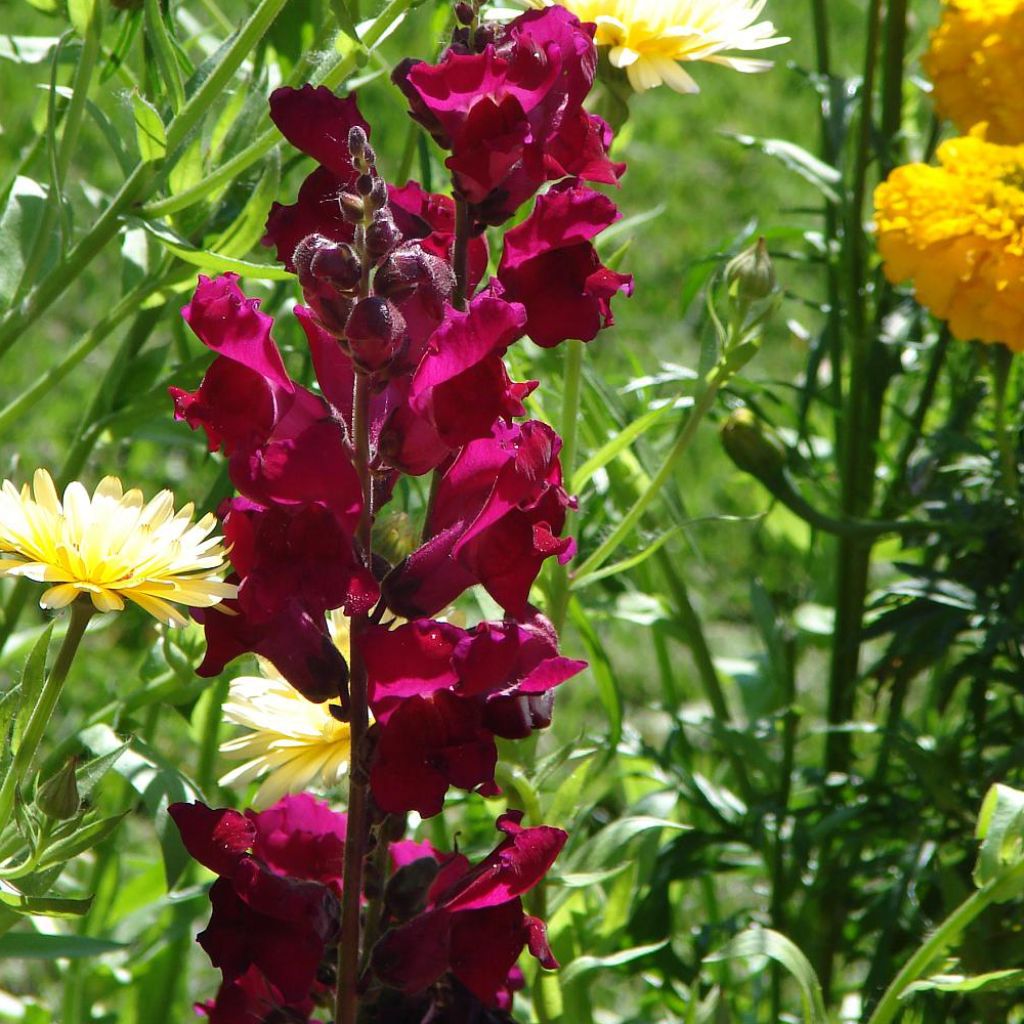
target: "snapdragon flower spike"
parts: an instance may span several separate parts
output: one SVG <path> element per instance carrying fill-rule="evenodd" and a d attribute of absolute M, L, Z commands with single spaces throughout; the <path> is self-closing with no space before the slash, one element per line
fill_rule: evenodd
<path fill-rule="evenodd" d="M 510 811 L 498 819 L 497 827 L 506 837 L 493 852 L 474 868 L 461 854 L 444 863 L 429 891 L 424 912 L 387 932 L 374 949 L 372 967 L 385 983 L 411 994 L 423 991 L 450 973 L 486 1006 L 507 1005 L 511 997 L 507 989 L 510 973 L 524 947 L 547 969 L 558 968 L 547 942 L 544 923 L 524 913 L 521 896 L 540 882 L 566 842 L 566 832 L 546 826 L 522 828 L 522 812 Z"/>
<path fill-rule="evenodd" d="M 593 25 L 585 26 L 562 8 L 554 7 L 526 13 L 496 32 L 493 42 L 478 53 L 460 52 L 453 46 L 436 66 L 409 60 L 399 65 L 393 77 L 410 103 L 411 113 L 451 155 L 445 163 L 452 173 L 457 196 L 469 203 L 478 223 L 501 225 L 547 181 L 574 175 L 592 181 L 615 183 L 625 168 L 607 159 L 612 134 L 605 121 L 584 111 L 583 101 L 593 84 L 597 62 Z"/>
<path fill-rule="evenodd" d="M 429 538 L 384 580 L 382 587 L 389 608 L 407 619 L 434 616 L 469 587 L 479 582 L 513 619 L 528 615 L 528 594 L 544 560 L 554 555 L 563 564 L 573 556 L 574 541 L 559 536 L 565 522 L 566 510 L 575 504 L 562 487 L 562 472 L 558 457 L 562 441 L 548 425 L 533 420 L 514 424 L 496 423 L 489 437 L 468 442 L 446 468 L 437 487 L 424 534 Z"/>
<path fill-rule="evenodd" d="M 526 331 L 537 345 L 550 348 L 570 338 L 592 341 L 599 331 L 614 324 L 610 301 L 616 293 L 633 294 L 632 276 L 616 273 L 603 265 L 591 241 L 621 216 L 609 198 L 571 179 L 554 185 L 547 193 L 539 197 L 528 219 L 505 233 L 503 253 L 497 274 L 501 294 L 508 300 L 524 304 L 527 314 Z"/>
<path fill-rule="evenodd" d="M 367 670 L 371 708 L 380 734 L 371 775 L 371 788 L 378 806 L 389 812 L 416 811 L 424 818 L 440 812 L 449 785 L 493 794 L 497 736 L 518 740 L 549 724 L 554 688 L 581 671 L 586 663 L 559 656 L 553 626 L 537 613 L 526 623 L 481 623 L 469 630 L 428 619 L 415 620 L 392 629 L 372 625 L 359 640 Z"/>

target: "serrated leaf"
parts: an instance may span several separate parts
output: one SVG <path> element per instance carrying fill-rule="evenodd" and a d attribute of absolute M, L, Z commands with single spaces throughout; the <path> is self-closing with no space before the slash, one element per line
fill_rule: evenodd
<path fill-rule="evenodd" d="M 0 936 L 0 959 L 8 958 L 25 959 L 40 959 L 44 960 L 89 958 L 127 948 L 126 944 L 108 940 L 79 935 L 44 934 L 33 932 L 17 932 Z"/>
<path fill-rule="evenodd" d="M 813 968 L 805 955 L 790 939 L 775 930 L 753 927 L 736 936 L 726 946 L 705 958 L 705 962 L 717 962 L 729 959 L 763 956 L 775 961 L 785 968 L 796 981 L 800 991 L 803 1015 L 806 1024 L 828 1024 L 821 987 Z"/>
<path fill-rule="evenodd" d="M 135 91 L 132 95 L 132 105 L 136 131 L 136 135 L 140 156 L 143 162 L 154 162 L 160 160 L 166 155 L 167 147 L 166 131 L 160 115 L 155 106 L 143 97 L 139 92 Z"/>
<path fill-rule="evenodd" d="M 559 979 L 562 985 L 566 986 L 598 969 L 606 969 L 624 965 L 663 949 L 667 945 L 668 939 L 660 942 L 635 947 L 604 956 L 585 955 L 577 958 L 570 963 L 560 972 Z"/>

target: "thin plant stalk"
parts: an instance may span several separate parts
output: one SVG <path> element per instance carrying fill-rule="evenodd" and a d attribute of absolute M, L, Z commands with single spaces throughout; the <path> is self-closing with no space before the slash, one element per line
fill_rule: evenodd
<path fill-rule="evenodd" d="M 13 810 L 17 786 L 31 766 L 62 691 L 67 675 L 94 611 L 91 601 L 84 597 L 80 597 L 72 603 L 68 626 L 56 659 L 44 682 L 20 740 L 11 765 L 0 787 L 0 832 L 7 825 Z"/>

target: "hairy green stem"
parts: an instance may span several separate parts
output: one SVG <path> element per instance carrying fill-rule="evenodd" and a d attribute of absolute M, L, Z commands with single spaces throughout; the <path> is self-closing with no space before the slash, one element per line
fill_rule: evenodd
<path fill-rule="evenodd" d="M 56 659 L 44 682 L 14 754 L 13 760 L 0 788 L 0 833 L 6 827 L 14 807 L 17 787 L 31 766 L 60 695 L 70 668 L 94 609 L 88 598 L 82 595 L 72 603 L 69 623 Z"/>

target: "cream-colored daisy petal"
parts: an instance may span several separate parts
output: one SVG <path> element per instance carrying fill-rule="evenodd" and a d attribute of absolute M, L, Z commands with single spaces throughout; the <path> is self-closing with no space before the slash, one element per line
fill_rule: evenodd
<path fill-rule="evenodd" d="M 766 0 L 557 0 L 584 22 L 596 24 L 596 44 L 610 47 L 609 58 L 614 67 L 625 69 L 633 89 L 643 91 L 664 84 L 679 92 L 691 93 L 698 91 L 692 79 L 678 68 L 680 63 L 706 61 L 724 65 L 743 72 L 761 71 L 771 66 L 771 62 L 749 60 L 733 55 L 737 52 L 766 49 L 788 42 L 787 38 L 775 35 L 775 26 L 769 21 L 757 21 L 766 5 Z M 551 6 L 556 0 L 527 0 L 532 7 Z M 668 62 L 678 70 L 669 70 Z"/>
<path fill-rule="evenodd" d="M 228 698 L 222 709 L 225 718 L 246 731 L 221 744 L 221 751 L 228 759 L 245 762 L 226 773 L 220 780 L 221 785 L 242 785 L 264 777 L 254 800 L 255 808 L 266 807 L 288 793 L 335 786 L 347 772 L 350 754 L 350 731 L 347 723 L 340 722 L 330 713 L 329 704 L 312 704 L 278 675 L 269 663 L 261 662 L 265 676 L 238 677 L 231 682 Z M 331 616 L 331 627 L 335 643 L 347 657 L 349 644 L 348 620 L 338 612 Z"/>
<path fill-rule="evenodd" d="M 118 477 L 103 477 L 91 495 L 80 482 L 69 483 L 61 499 L 48 472 L 36 470 L 31 487 L 26 485 L 19 490 L 8 480 L 0 485 L 0 550 L 13 556 L 0 559 L 0 575 L 23 576 L 36 581 L 59 584 L 45 591 L 40 603 L 47 608 L 61 608 L 86 592 L 99 612 L 120 611 L 128 598 L 164 622 L 182 625 L 189 620 L 176 605 L 210 607 L 237 595 L 237 588 L 216 578 L 224 567 L 221 537 L 208 537 L 217 521 L 209 515 L 192 524 L 193 506 L 189 504 L 175 514 L 171 492 L 162 491 L 147 504 L 138 488 L 125 491 Z"/>

